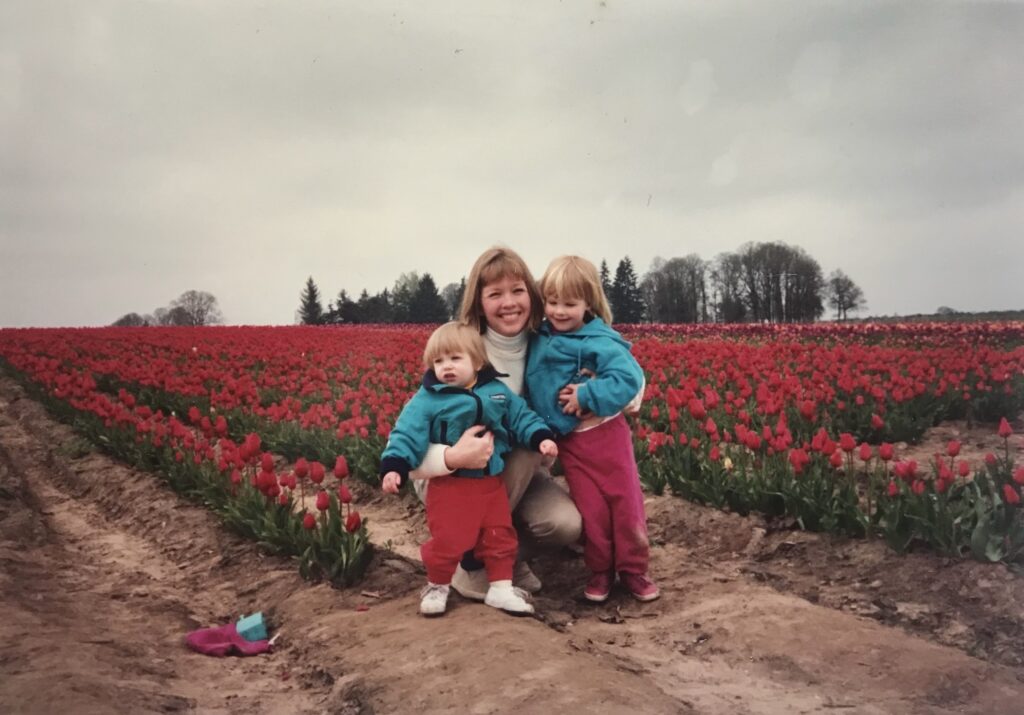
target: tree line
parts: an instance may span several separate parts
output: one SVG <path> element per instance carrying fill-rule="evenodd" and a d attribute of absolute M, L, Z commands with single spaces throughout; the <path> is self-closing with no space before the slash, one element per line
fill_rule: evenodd
<path fill-rule="evenodd" d="M 118 319 L 111 325 L 121 327 L 164 326 L 198 326 L 218 324 L 224 321 L 216 299 L 211 293 L 205 291 L 187 290 L 166 306 L 156 308 L 152 313 L 144 314 L 129 312 Z"/>
<path fill-rule="evenodd" d="M 816 321 L 825 314 L 827 304 L 836 320 L 846 320 L 849 314 L 866 308 L 865 295 L 852 279 L 839 269 L 825 277 L 818 262 L 801 248 L 779 242 L 749 243 L 733 252 L 725 252 L 708 261 L 695 254 L 669 259 L 655 258 L 648 272 L 640 279 L 628 255 L 619 261 L 613 275 L 605 259 L 600 262 L 600 277 L 616 322 L 625 323 L 729 323 L 752 322 L 789 323 Z M 465 279 L 439 289 L 430 273 L 403 273 L 391 288 L 372 295 L 365 289 L 355 299 L 344 289 L 324 307 L 319 289 L 310 275 L 302 291 L 295 319 L 302 324 L 435 323 L 456 318 L 465 288 Z"/>

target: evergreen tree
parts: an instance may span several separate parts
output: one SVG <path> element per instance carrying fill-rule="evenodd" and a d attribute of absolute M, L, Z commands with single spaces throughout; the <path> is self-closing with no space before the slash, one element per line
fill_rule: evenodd
<path fill-rule="evenodd" d="M 609 270 L 606 259 L 602 259 L 600 266 L 600 280 L 602 289 L 607 297 L 610 299 L 612 288 L 612 284 L 610 278 Z"/>
<path fill-rule="evenodd" d="M 300 296 L 301 301 L 298 316 L 301 324 L 310 325 L 322 324 L 324 313 L 320 300 L 320 294 L 318 289 L 311 276 L 307 280 L 305 288 Z"/>
<path fill-rule="evenodd" d="M 346 290 L 342 289 L 339 294 L 335 304 L 332 309 L 334 317 L 334 322 L 345 324 L 356 324 L 364 322 L 359 305 L 349 297 Z"/>
<path fill-rule="evenodd" d="M 358 303 L 359 312 L 363 321 L 367 323 L 395 323 L 390 292 L 385 288 L 381 293 L 371 296 L 364 290 L 360 296 Z"/>
<path fill-rule="evenodd" d="M 645 308 L 641 290 L 631 261 L 627 255 L 618 264 L 609 296 L 614 320 L 620 323 L 636 323 L 643 320 Z"/>
<path fill-rule="evenodd" d="M 432 277 L 429 273 L 425 273 L 420 279 L 409 305 L 408 322 L 417 323 L 440 323 L 446 321 L 448 312 L 445 303 L 440 294 Z"/>

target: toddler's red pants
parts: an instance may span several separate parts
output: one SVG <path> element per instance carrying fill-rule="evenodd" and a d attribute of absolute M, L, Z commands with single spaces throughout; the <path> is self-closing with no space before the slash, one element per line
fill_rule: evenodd
<path fill-rule="evenodd" d="M 649 561 L 649 544 L 643 498 L 633 447 L 632 435 L 624 416 L 620 415 L 590 430 L 568 434 L 559 440 L 559 454 L 572 497 L 582 517 L 584 537 L 584 561 L 593 573 L 615 571 L 640 574 L 647 573 Z"/>
<path fill-rule="evenodd" d="M 445 476 L 431 479 L 426 497 L 427 522 L 432 537 L 421 546 L 421 555 L 430 583 L 449 584 L 457 566 L 466 551 L 474 549 L 476 557 L 484 562 L 489 581 L 511 580 L 518 545 L 517 536 L 512 524 L 507 492 L 500 476 L 488 476 L 481 478 Z"/>

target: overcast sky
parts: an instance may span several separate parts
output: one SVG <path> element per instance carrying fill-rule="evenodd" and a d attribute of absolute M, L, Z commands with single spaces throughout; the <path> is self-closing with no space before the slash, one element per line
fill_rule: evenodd
<path fill-rule="evenodd" d="M 190 288 L 214 293 L 229 324 L 293 323 L 304 281 L 311 274 L 328 300 L 341 290 L 378 292 L 405 271 L 430 272 L 440 287 L 463 276 L 482 249 L 499 242 L 520 251 L 538 276 L 558 253 L 577 253 L 614 264 L 629 254 L 641 275 L 655 258 L 697 254 L 708 260 L 750 241 L 782 241 L 805 248 L 827 273 L 841 267 L 864 289 L 871 315 L 1024 307 L 1024 5 L 1010 2 L 679 2 L 574 1 L 416 2 L 4 0 L 0 5 L 0 326 L 103 325 L 128 312 L 150 313 Z"/>

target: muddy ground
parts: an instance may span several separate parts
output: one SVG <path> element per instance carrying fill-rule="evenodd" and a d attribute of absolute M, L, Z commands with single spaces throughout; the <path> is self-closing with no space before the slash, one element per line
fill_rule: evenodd
<path fill-rule="evenodd" d="M 897 556 L 879 543 L 840 540 L 786 529 L 664 497 L 648 498 L 654 575 L 663 589 L 661 600 L 641 605 L 619 592 L 605 605 L 592 606 L 578 598 L 585 571 L 580 557 L 569 551 L 537 555 L 533 564 L 546 586 L 537 598 L 538 618 L 516 619 L 454 596 L 446 617 L 426 620 L 416 614 L 422 570 L 415 558 L 424 530 L 422 514 L 412 500 L 363 493 L 360 508 L 379 547 L 366 582 L 346 592 L 303 582 L 290 561 L 266 555 L 222 528 L 212 515 L 171 493 L 153 476 L 124 467 L 95 452 L 4 378 L 0 390 L 0 712 L 381 713 L 421 712 L 514 713 L 961 713 L 1024 714 L 1024 575 L 1006 566 L 955 561 L 924 553 Z M 283 632 L 274 653 L 247 659 L 202 657 L 185 649 L 184 633 L 259 609 L 270 611 Z M 997 444 L 990 429 L 954 424 L 936 428 L 915 452 L 925 457 L 955 434 L 976 458 Z"/>

